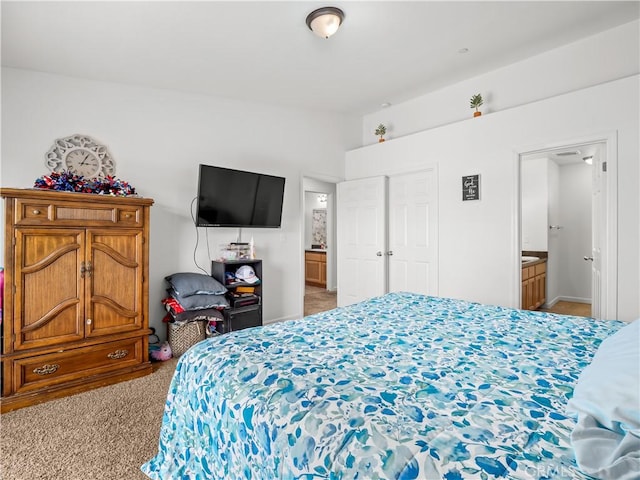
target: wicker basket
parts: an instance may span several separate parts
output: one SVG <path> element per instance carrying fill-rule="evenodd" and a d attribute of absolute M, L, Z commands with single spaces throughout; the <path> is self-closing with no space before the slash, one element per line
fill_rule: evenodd
<path fill-rule="evenodd" d="M 179 357 L 192 346 L 206 338 L 207 322 L 205 321 L 193 321 L 181 325 L 177 325 L 174 323 L 168 323 L 168 340 L 174 357 Z"/>

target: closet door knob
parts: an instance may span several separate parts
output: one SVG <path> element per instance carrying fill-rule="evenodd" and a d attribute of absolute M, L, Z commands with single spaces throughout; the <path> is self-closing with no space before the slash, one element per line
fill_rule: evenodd
<path fill-rule="evenodd" d="M 593 261 L 593 257 L 589 256 L 585 256 L 582 258 L 586 261 Z"/>
<path fill-rule="evenodd" d="M 382 256 L 382 252 L 380 251 L 379 250 L 376 254 L 376 256 L 380 257 Z"/>

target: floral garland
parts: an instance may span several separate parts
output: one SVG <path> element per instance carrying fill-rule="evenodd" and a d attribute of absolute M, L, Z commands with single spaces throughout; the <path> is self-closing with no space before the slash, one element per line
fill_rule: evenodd
<path fill-rule="evenodd" d="M 103 178 L 86 179 L 82 176 L 63 171 L 64 172 L 53 172 L 49 175 L 45 175 L 35 180 L 34 187 L 36 188 L 54 190 L 117 196 L 121 196 L 136 195 L 135 188 L 130 185 L 126 182 L 110 176 Z"/>

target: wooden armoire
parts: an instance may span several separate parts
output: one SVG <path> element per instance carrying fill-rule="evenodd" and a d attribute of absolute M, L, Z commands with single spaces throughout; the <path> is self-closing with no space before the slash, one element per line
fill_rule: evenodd
<path fill-rule="evenodd" d="M 2 188 L 0 194 L 5 201 L 4 280 L 4 299 L 1 332 L 2 393 L 1 408 L 3 412 L 148 374 L 152 371 L 148 356 L 148 269 L 150 199 L 32 189 L 16 189 Z"/>

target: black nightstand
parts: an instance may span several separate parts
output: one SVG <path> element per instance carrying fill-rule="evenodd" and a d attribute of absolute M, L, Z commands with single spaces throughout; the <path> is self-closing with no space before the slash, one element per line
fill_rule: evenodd
<path fill-rule="evenodd" d="M 227 298 L 231 306 L 224 309 L 224 322 L 219 322 L 217 326 L 218 332 L 224 333 L 262 325 L 262 286 L 263 282 L 262 271 L 262 261 L 257 259 L 245 259 L 241 260 L 212 261 L 211 276 L 224 285 L 228 289 Z M 250 266 L 260 280 L 258 283 L 236 282 L 230 283 L 228 279 L 243 265 Z M 240 287 L 253 288 L 253 293 L 242 296 Z"/>

